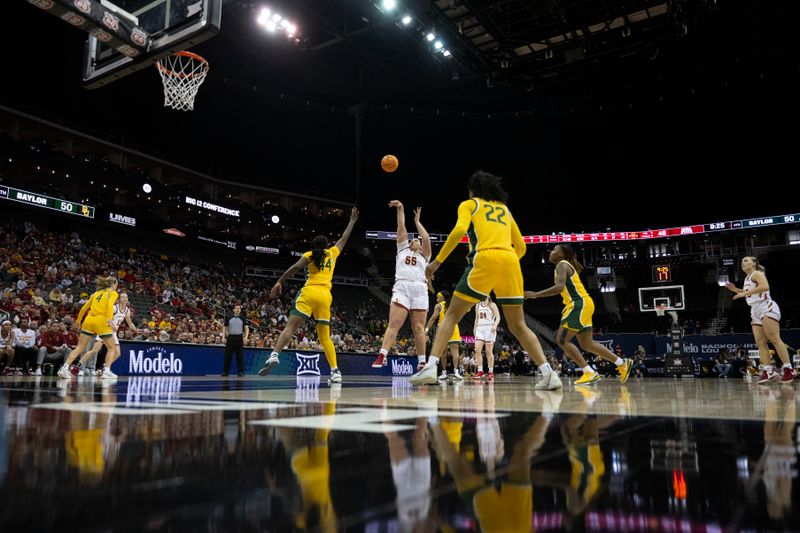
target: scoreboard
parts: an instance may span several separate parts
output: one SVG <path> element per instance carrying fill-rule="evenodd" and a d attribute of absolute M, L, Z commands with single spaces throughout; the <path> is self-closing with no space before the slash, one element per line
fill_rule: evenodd
<path fill-rule="evenodd" d="M 775 225 L 800 223 L 800 213 L 758 218 L 716 222 L 658 229 L 648 229 L 636 231 L 613 231 L 590 233 L 535 235 L 523 236 L 525 244 L 537 244 L 581 242 L 616 241 L 643 240 L 690 235 L 696 235 L 722 231 L 747 229 Z M 396 232 L 374 231 L 367 231 L 366 237 L 371 240 L 396 239 Z M 447 234 L 431 234 L 431 241 L 436 242 L 444 242 L 447 238 Z M 469 240 L 465 235 L 460 242 L 465 243 Z"/>
<path fill-rule="evenodd" d="M 18 202 L 31 206 L 43 208 L 58 211 L 67 214 L 90 218 L 94 218 L 95 212 L 95 208 L 91 206 L 66 200 L 55 198 L 10 187 L 4 186 L 0 186 L 0 199 Z"/>

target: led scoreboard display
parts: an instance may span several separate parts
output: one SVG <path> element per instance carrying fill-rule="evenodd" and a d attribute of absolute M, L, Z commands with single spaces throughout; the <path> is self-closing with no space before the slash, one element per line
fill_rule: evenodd
<path fill-rule="evenodd" d="M 672 280 L 671 267 L 668 265 L 654 265 L 652 268 L 652 279 L 654 283 L 660 283 L 669 282 Z"/>
<path fill-rule="evenodd" d="M 94 219 L 95 211 L 94 207 L 66 200 L 51 197 L 18 189 L 12 187 L 0 186 L 0 199 L 10 200 L 32 206 L 58 211 L 67 214 L 75 215 Z"/>
<path fill-rule="evenodd" d="M 747 229 L 773 225 L 800 223 L 800 213 L 775 216 L 700 224 L 658 229 L 648 229 L 637 231 L 612 231 L 589 233 L 576 233 L 570 234 L 564 233 L 545 235 L 528 235 L 523 237 L 526 244 L 555 244 L 565 242 L 587 242 L 610 241 L 643 240 L 703 234 L 720 231 Z M 368 231 L 366 235 L 368 239 L 396 239 L 396 232 L 374 231 Z M 431 234 L 431 241 L 445 242 L 447 234 Z M 468 240 L 465 235 L 460 242 L 467 244 Z"/>

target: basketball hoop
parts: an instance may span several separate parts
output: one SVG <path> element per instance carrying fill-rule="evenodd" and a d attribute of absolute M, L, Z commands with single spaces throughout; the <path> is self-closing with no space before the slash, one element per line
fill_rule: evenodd
<path fill-rule="evenodd" d="M 666 307 L 662 304 L 658 304 L 655 308 L 656 315 L 659 316 L 664 316 L 665 314 Z"/>
<path fill-rule="evenodd" d="M 209 70 L 209 64 L 202 56 L 186 51 L 180 51 L 156 62 L 164 87 L 164 107 L 171 107 L 176 110 L 187 111 L 193 110 L 194 100 L 199 88 L 205 80 Z"/>

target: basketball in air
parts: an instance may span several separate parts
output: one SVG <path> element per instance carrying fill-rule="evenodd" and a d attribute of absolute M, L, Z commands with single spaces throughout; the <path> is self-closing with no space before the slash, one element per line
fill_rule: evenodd
<path fill-rule="evenodd" d="M 392 155 L 385 155 L 381 161 L 381 166 L 384 171 L 390 173 L 396 171 L 399 165 L 399 162 L 396 156 Z"/>

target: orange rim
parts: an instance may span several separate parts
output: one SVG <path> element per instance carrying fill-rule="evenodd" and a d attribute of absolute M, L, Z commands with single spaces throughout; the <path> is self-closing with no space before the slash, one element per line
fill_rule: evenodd
<path fill-rule="evenodd" d="M 173 55 L 187 57 L 200 62 L 204 68 L 200 73 L 191 73 L 185 74 L 176 72 L 163 66 L 160 60 L 156 62 L 156 65 L 159 70 L 166 75 L 181 78 L 193 77 L 206 74 L 208 70 L 208 61 L 199 55 L 188 51 L 180 51 L 173 54 Z"/>

